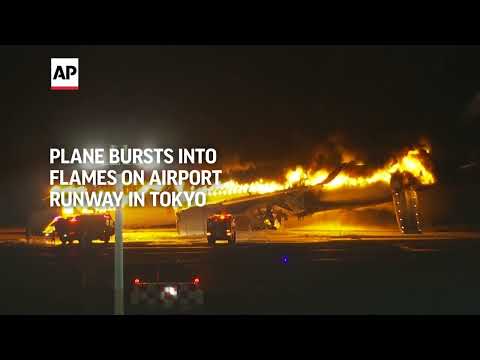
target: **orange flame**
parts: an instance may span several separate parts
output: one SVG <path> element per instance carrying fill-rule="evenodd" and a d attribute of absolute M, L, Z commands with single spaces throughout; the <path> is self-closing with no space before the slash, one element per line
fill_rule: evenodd
<path fill-rule="evenodd" d="M 197 189 L 197 191 L 205 191 L 209 197 L 210 202 L 214 202 L 212 198 L 224 198 L 224 199 L 253 194 L 265 194 L 280 190 L 284 190 L 298 185 L 313 186 L 320 184 L 328 176 L 329 172 L 325 169 L 316 170 L 312 169 L 305 170 L 302 166 L 298 166 L 294 169 L 288 170 L 285 176 L 285 181 L 281 183 L 273 181 L 266 182 L 262 179 L 249 183 L 240 183 L 234 180 L 230 180 L 219 185 L 206 188 Z M 330 182 L 324 185 L 325 190 L 337 189 L 343 187 L 362 187 L 381 182 L 389 184 L 391 175 L 396 172 L 409 172 L 418 179 L 421 184 L 433 184 L 435 181 L 434 175 L 426 168 L 421 159 L 419 149 L 411 150 L 397 161 L 392 161 L 368 177 L 356 176 L 340 173 Z M 424 149 L 428 154 L 430 149 Z"/>
<path fill-rule="evenodd" d="M 203 187 L 191 190 L 205 192 L 207 195 L 208 203 L 212 203 L 220 201 L 248 195 L 265 194 L 302 185 L 307 186 L 314 186 L 320 184 L 327 177 L 330 172 L 325 169 L 305 169 L 298 165 L 295 169 L 291 169 L 286 172 L 284 182 L 268 181 L 261 179 L 248 183 L 240 183 L 235 180 L 229 180 L 218 185 L 207 187 Z M 421 184 L 433 184 L 435 181 L 434 175 L 426 168 L 421 159 L 420 149 L 410 150 L 409 152 L 398 160 L 393 160 L 382 168 L 377 170 L 371 175 L 366 177 L 360 176 L 353 176 L 348 174 L 340 173 L 331 181 L 323 186 L 323 189 L 328 190 L 338 189 L 344 187 L 363 187 L 377 183 L 384 183 L 389 184 L 390 180 L 392 174 L 398 171 L 403 172 L 408 172 L 418 179 Z M 62 216 L 72 216 L 77 214 L 94 213 L 115 210 L 113 209 L 104 209 L 62 208 Z M 55 186 L 50 190 L 63 191 L 86 191 L 86 187 L 71 187 Z M 147 192 L 153 189 L 160 191 L 163 186 L 153 186 L 145 185 L 136 191 L 143 192 Z M 177 187 L 177 191 L 183 191 L 182 187 Z M 430 149 L 423 148 L 428 154 Z"/>

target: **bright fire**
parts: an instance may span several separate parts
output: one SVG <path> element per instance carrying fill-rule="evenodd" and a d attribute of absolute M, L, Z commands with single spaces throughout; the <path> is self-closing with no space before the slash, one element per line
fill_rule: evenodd
<path fill-rule="evenodd" d="M 216 197 L 231 198 L 251 194 L 264 194 L 286 189 L 301 185 L 312 186 L 319 184 L 326 179 L 330 172 L 324 169 L 316 170 L 311 169 L 305 170 L 303 167 L 299 166 L 294 169 L 287 171 L 284 182 L 282 183 L 272 181 L 264 182 L 261 178 L 259 181 L 243 184 L 233 180 L 228 181 L 218 186 L 214 186 L 203 189 L 197 189 L 197 191 L 206 191 L 210 197 Z M 367 177 L 354 177 L 350 175 L 341 173 L 336 176 L 333 180 L 322 187 L 327 190 L 337 189 L 343 187 L 362 187 L 380 182 L 389 183 L 392 174 L 398 171 L 403 172 L 409 172 L 419 180 L 421 184 L 433 184 L 435 181 L 433 174 L 427 170 L 420 158 L 420 150 L 410 150 L 407 154 L 397 161 L 392 161 L 382 168 L 377 170 L 371 175 Z"/>
<path fill-rule="evenodd" d="M 240 183 L 234 180 L 230 180 L 215 186 L 193 189 L 196 191 L 202 191 L 207 193 L 209 204 L 223 200 L 230 199 L 252 194 L 265 194 L 298 186 L 312 186 L 317 185 L 327 178 L 330 172 L 325 169 L 311 169 L 305 170 L 303 167 L 299 166 L 294 169 L 288 170 L 286 173 L 284 182 L 266 181 L 262 179 L 249 183 Z M 392 174 L 398 171 L 403 172 L 409 172 L 418 179 L 421 184 L 433 184 L 435 181 L 433 174 L 425 167 L 421 160 L 420 150 L 411 150 L 398 160 L 390 162 L 382 168 L 377 170 L 371 175 L 367 177 L 356 177 L 340 172 L 332 181 L 322 186 L 326 190 L 331 190 L 346 187 L 362 187 L 381 182 L 389 184 L 390 180 Z M 115 209 L 100 209 L 62 208 L 62 216 L 71 216 L 79 214 L 86 214 L 100 212 L 111 211 Z M 61 191 L 86 191 L 86 187 L 57 187 L 52 188 Z M 161 187 L 151 187 L 146 185 L 136 191 L 147 192 L 154 189 L 160 191 Z M 428 149 L 424 150 L 429 153 Z"/>

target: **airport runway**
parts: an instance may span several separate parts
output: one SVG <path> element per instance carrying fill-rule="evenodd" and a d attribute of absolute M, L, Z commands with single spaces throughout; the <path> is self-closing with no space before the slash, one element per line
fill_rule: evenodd
<path fill-rule="evenodd" d="M 203 237 L 179 237 L 173 230 L 150 229 L 125 232 L 125 293 L 129 291 L 131 282 L 135 277 L 148 278 L 159 277 L 163 280 L 180 281 L 185 269 L 200 276 L 207 295 L 204 313 L 209 314 L 463 314 L 480 313 L 480 286 L 478 280 L 480 273 L 480 233 L 442 232 L 406 236 L 392 231 L 353 231 L 332 233 L 301 229 L 284 232 L 260 232 L 239 234 L 237 245 L 232 247 L 221 243 L 211 249 Z M 85 252 L 77 243 L 70 246 L 55 245 L 41 238 L 33 238 L 28 242 L 18 230 L 0 232 L 0 265 L 3 273 L 9 275 L 1 283 L 0 313 L 67 314 L 112 314 L 113 255 L 114 245 L 96 242 Z"/>
<path fill-rule="evenodd" d="M 425 240 L 470 239 L 480 238 L 480 232 L 440 231 L 409 235 L 402 234 L 396 229 L 379 229 L 375 230 L 363 229 L 319 229 L 305 227 L 307 228 L 296 228 L 279 231 L 257 231 L 253 232 L 239 231 L 237 235 L 237 243 L 242 245 L 255 244 L 299 244 L 336 241 L 341 240 L 392 240 L 396 241 L 411 240 L 420 241 Z M 205 236 L 180 236 L 173 227 L 166 229 L 126 229 L 123 234 L 124 244 L 128 247 L 140 246 L 144 247 L 173 246 L 187 246 L 192 247 L 206 245 Z M 34 236 L 26 239 L 23 229 L 0 229 L 0 244 L 26 244 L 36 246 L 62 246 L 57 238 L 55 242 L 42 236 Z M 94 244 L 103 244 L 99 240 Z M 110 244 L 115 240 L 112 236 Z"/>

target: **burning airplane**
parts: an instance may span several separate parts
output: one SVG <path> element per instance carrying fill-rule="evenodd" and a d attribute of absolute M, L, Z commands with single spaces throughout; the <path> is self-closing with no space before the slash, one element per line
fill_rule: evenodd
<path fill-rule="evenodd" d="M 257 181 L 249 184 L 241 184 L 234 181 L 229 181 L 215 188 L 198 189 L 197 191 L 206 191 L 210 197 L 224 197 L 221 201 L 215 202 L 203 207 L 194 207 L 177 211 L 177 229 L 180 234 L 203 234 L 206 230 L 206 219 L 214 213 L 227 212 L 236 216 L 241 227 L 252 230 L 275 229 L 289 216 L 295 216 L 300 219 L 306 216 L 322 211 L 338 209 L 351 209 L 393 202 L 395 215 L 400 231 L 407 234 L 421 232 L 421 218 L 417 192 L 425 189 L 436 183 L 433 174 L 426 167 L 423 162 L 429 153 L 429 149 L 414 149 L 380 169 L 375 170 L 367 176 L 354 175 L 366 166 L 355 162 L 343 163 L 332 171 L 318 170 L 304 170 L 301 166 L 287 173 L 285 183 Z"/>
<path fill-rule="evenodd" d="M 175 209 L 167 214 L 158 208 L 127 209 L 126 226 L 141 227 L 150 227 L 159 223 L 154 220 L 161 215 L 171 218 L 170 223 L 176 222 L 177 231 L 182 235 L 204 234 L 206 230 L 206 220 L 210 215 L 220 212 L 230 212 L 237 218 L 239 230 L 255 230 L 276 229 L 289 217 L 295 217 L 299 219 L 323 211 L 339 209 L 353 209 L 387 203 L 393 203 L 397 223 L 402 233 L 418 233 L 422 231 L 421 217 L 417 192 L 425 189 L 435 184 L 435 178 L 428 164 L 430 150 L 425 148 L 417 148 L 409 150 L 393 159 L 380 169 L 372 169 L 365 165 L 354 161 L 346 162 L 331 171 L 324 169 L 305 169 L 299 166 L 286 172 L 285 182 L 257 180 L 249 183 L 239 183 L 233 179 L 214 186 L 189 189 L 198 192 L 204 192 L 207 196 L 208 202 L 207 206 Z M 67 217 L 77 214 L 90 214 L 100 212 L 113 212 L 114 208 L 62 208 L 59 215 Z M 137 192 L 161 191 L 164 187 L 146 185 L 138 189 L 128 189 Z M 59 187 L 58 191 L 72 191 L 72 187 Z M 73 191 L 86 191 L 85 187 L 73 187 Z M 128 224 L 130 218 L 137 222 L 134 224 Z M 142 212 L 137 215 L 133 216 L 133 212 Z"/>

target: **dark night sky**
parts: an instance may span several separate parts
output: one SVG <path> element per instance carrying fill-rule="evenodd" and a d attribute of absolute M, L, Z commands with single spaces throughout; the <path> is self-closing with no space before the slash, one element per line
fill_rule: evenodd
<path fill-rule="evenodd" d="M 1 148 L 3 201 L 0 206 L 1 224 L 21 223 L 32 205 L 38 204 L 40 193 L 48 181 L 48 147 L 62 145 L 80 147 L 115 143 L 132 145 L 171 146 L 195 145 L 217 147 L 225 167 L 237 162 L 256 164 L 255 175 L 279 176 L 287 166 L 311 163 L 315 153 L 323 149 L 329 161 L 335 162 L 336 148 L 343 146 L 358 154 L 363 160 L 373 164 L 383 163 L 392 153 L 425 137 L 432 143 L 435 160 L 440 163 L 460 162 L 475 156 L 480 108 L 480 98 L 475 99 L 480 93 L 480 47 L 354 47 L 287 47 L 271 46 L 205 47 L 139 47 L 0 47 L 1 120 L 3 131 Z M 49 91 L 50 57 L 80 57 L 80 91 L 76 93 L 57 93 Z"/>

